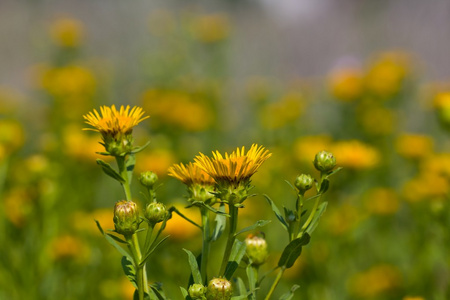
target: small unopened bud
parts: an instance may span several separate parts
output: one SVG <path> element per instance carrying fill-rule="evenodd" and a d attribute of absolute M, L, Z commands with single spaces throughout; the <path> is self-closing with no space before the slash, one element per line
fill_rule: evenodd
<path fill-rule="evenodd" d="M 145 171 L 147 172 L 142 172 L 140 175 L 139 180 L 142 185 L 148 188 L 153 188 L 158 179 L 158 175 L 151 171 Z"/>
<path fill-rule="evenodd" d="M 115 225 L 115 230 L 120 234 L 127 235 L 131 235 L 136 232 L 139 227 L 139 214 L 136 203 L 129 201 L 123 200 L 116 203 L 114 209 L 114 216 L 113 220 Z"/>
<path fill-rule="evenodd" d="M 303 194 L 308 190 L 312 188 L 314 181 L 314 179 L 308 174 L 300 174 L 296 179 L 294 184 L 301 194 Z"/>
<path fill-rule="evenodd" d="M 336 160 L 332 153 L 325 151 L 320 151 L 320 152 L 316 154 L 314 161 L 314 165 L 316 169 L 322 172 L 328 172 L 332 170 L 336 165 Z"/>
<path fill-rule="evenodd" d="M 204 298 L 207 288 L 202 285 L 203 284 L 194 284 L 190 286 L 188 292 L 190 297 L 194 300 L 206 299 Z"/>
<path fill-rule="evenodd" d="M 150 223 L 154 225 L 160 222 L 164 221 L 167 216 L 167 210 L 164 204 L 157 202 L 152 202 L 147 205 L 144 213 L 145 217 Z"/>
<path fill-rule="evenodd" d="M 245 240 L 246 246 L 246 253 L 249 258 L 250 259 L 252 264 L 258 266 L 264 263 L 266 260 L 268 256 L 267 243 L 265 239 L 263 237 L 251 234 L 250 233 Z"/>
<path fill-rule="evenodd" d="M 231 299 L 232 293 L 232 287 L 231 282 L 227 280 L 224 278 L 213 278 L 213 279 L 209 281 L 206 294 L 206 299 L 209 300 L 227 300 Z"/>

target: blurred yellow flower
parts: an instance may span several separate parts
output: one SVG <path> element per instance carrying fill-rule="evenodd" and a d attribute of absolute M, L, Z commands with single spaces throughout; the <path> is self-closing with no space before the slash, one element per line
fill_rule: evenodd
<path fill-rule="evenodd" d="M 422 162 L 421 160 L 420 169 L 422 173 L 431 173 L 445 177 L 450 179 L 450 153 L 446 152 L 447 153 L 435 153 L 426 157 Z"/>
<path fill-rule="evenodd" d="M 283 127 L 290 123 L 293 123 L 302 114 L 304 106 L 304 99 L 302 94 L 298 92 L 290 92 L 285 95 L 277 102 L 266 105 L 262 110 L 260 114 L 262 125 L 267 128 L 274 129 Z"/>
<path fill-rule="evenodd" d="M 449 177 L 445 177 L 440 174 L 429 172 L 421 172 L 418 176 L 406 182 L 403 187 L 403 195 L 406 201 L 412 202 L 416 202 L 424 200 L 433 201 L 443 201 L 448 198 L 450 190 L 450 184 Z"/>
<path fill-rule="evenodd" d="M 24 142 L 25 137 L 24 130 L 22 124 L 15 120 L 2 119 L 0 122 L 0 143 L 6 155 L 16 150 L 22 146 Z"/>
<path fill-rule="evenodd" d="M 51 259 L 55 261 L 59 260 L 68 259 L 74 259 L 80 262 L 83 262 L 89 259 L 90 253 L 89 247 L 79 238 L 75 236 L 68 234 L 64 234 L 53 239 L 50 243 L 48 247 L 49 255 Z"/>
<path fill-rule="evenodd" d="M 440 92 L 436 94 L 433 100 L 433 106 L 436 108 L 441 108 L 450 107 L 450 91 L 446 91 L 444 92 Z"/>
<path fill-rule="evenodd" d="M 214 118 L 214 113 L 204 104 L 198 101 L 194 100 L 192 96 L 186 93 L 179 91 L 169 91 L 150 89 L 143 94 L 143 105 L 145 109 L 152 112 L 152 119 L 161 123 L 156 125 L 162 126 L 166 124 L 177 126 L 189 131 L 201 131 L 207 129 L 212 125 Z"/>
<path fill-rule="evenodd" d="M 379 55 L 375 61 L 372 64 L 367 72 L 365 80 L 367 89 L 372 93 L 380 98 L 385 99 L 395 96 L 400 91 L 405 77 L 410 71 L 410 59 L 405 53 L 395 52 L 387 52 Z"/>
<path fill-rule="evenodd" d="M 101 115 L 95 109 L 83 117 L 86 123 L 96 128 L 95 129 L 89 128 L 85 128 L 85 130 L 90 130 L 100 132 L 104 136 L 111 136 L 115 137 L 121 135 L 125 135 L 131 133 L 133 128 L 141 122 L 150 117 L 148 116 L 142 117 L 146 113 L 139 107 L 133 107 L 130 111 L 130 106 L 125 107 L 121 105 L 120 110 L 116 110 L 115 104 L 110 107 L 104 106 L 100 107 Z"/>
<path fill-rule="evenodd" d="M 193 37 L 201 42 L 206 43 L 216 43 L 224 40 L 229 37 L 230 31 L 230 24 L 227 15 L 218 13 L 216 14 L 203 15 L 195 17 L 190 25 L 190 31 Z"/>
<path fill-rule="evenodd" d="M 380 155 L 378 151 L 374 148 L 357 140 L 349 140 L 345 141 L 341 141 L 334 143 L 331 147 L 331 151 L 337 159 L 338 166 L 344 167 L 349 169 L 360 170 L 369 169 L 375 167 L 379 163 L 380 159 Z"/>
<path fill-rule="evenodd" d="M 329 87 L 333 96 L 337 99 L 345 102 L 349 102 L 354 101 L 358 99 L 363 95 L 364 91 L 364 87 L 363 74 L 362 70 L 355 68 L 342 68 L 344 69 L 339 69 L 333 72 L 332 73 L 329 80 Z"/>
<path fill-rule="evenodd" d="M 50 30 L 51 36 L 54 42 L 58 45 L 64 47 L 78 47 L 81 43 L 83 36 L 84 27 L 81 21 L 71 18 L 61 18 L 52 23 Z"/>
<path fill-rule="evenodd" d="M 53 68 L 48 66 L 43 65 L 35 68 L 36 76 L 41 88 L 45 89 L 49 94 L 57 98 L 68 98 L 83 102 L 87 98 L 91 97 L 94 93 L 96 88 L 96 80 L 91 70 L 85 67 L 78 65 L 69 65 L 62 67 L 57 67 Z"/>
<path fill-rule="evenodd" d="M 267 160 L 272 154 L 262 146 L 258 146 L 257 144 L 253 144 L 249 150 L 245 153 L 245 147 L 238 148 L 230 154 L 226 153 L 223 157 L 218 151 L 213 152 L 213 158 L 208 157 L 201 153 L 195 158 L 196 164 L 214 179 L 218 183 L 224 183 L 238 186 L 242 183 L 248 182 L 251 176 L 256 173 L 258 169 L 266 159 Z"/>
<path fill-rule="evenodd" d="M 296 159 L 300 162 L 310 165 L 312 162 L 316 154 L 320 151 L 330 149 L 332 142 L 331 137 L 324 135 L 319 135 L 315 136 L 305 136 L 300 138 L 296 140 L 293 147 L 294 154 Z"/>
<path fill-rule="evenodd" d="M 395 128 L 397 117 L 394 112 L 394 111 L 386 108 L 374 105 L 366 105 L 362 104 L 358 109 L 357 113 L 357 117 L 361 125 L 363 130 L 367 133 L 373 135 L 378 135 L 382 136 L 391 134 Z"/>
<path fill-rule="evenodd" d="M 411 296 L 406 296 L 401 300 L 425 300 L 425 298 L 418 296 L 413 296 L 415 297 Z"/>
<path fill-rule="evenodd" d="M 172 218 L 167 221 L 166 226 L 164 233 L 168 235 L 175 240 L 181 241 L 190 240 L 196 236 L 200 236 L 201 230 L 186 220 L 175 213 L 172 213 Z M 199 213 L 197 209 L 185 209 L 182 204 L 177 203 L 172 206 L 177 208 L 181 213 L 198 224 L 202 223 L 201 222 L 201 218 Z"/>
<path fill-rule="evenodd" d="M 406 133 L 399 136 L 398 137 L 395 144 L 396 151 L 402 156 L 407 158 L 416 159 L 420 159 L 425 157 L 431 154 L 433 150 L 433 141 L 432 137 L 424 135 L 412 134 L 406 134 Z"/>
<path fill-rule="evenodd" d="M 181 181 L 185 184 L 189 186 L 193 184 L 208 185 L 214 185 L 215 183 L 214 179 L 198 166 L 196 164 L 192 163 L 185 165 L 182 163 L 171 166 L 168 170 L 168 175 L 173 177 Z"/>
<path fill-rule="evenodd" d="M 327 212 L 327 217 L 323 220 L 325 227 L 331 234 L 336 235 L 342 235 L 354 229 L 362 218 L 361 214 L 355 206 L 347 203 L 340 206 L 336 206 L 328 211 Z"/>
<path fill-rule="evenodd" d="M 110 160 L 112 157 L 99 155 L 95 152 L 100 152 L 104 151 L 104 147 L 99 143 L 98 139 L 94 136 L 90 136 L 82 133 L 80 127 L 76 125 L 67 125 L 63 130 L 63 150 L 66 155 L 75 159 L 93 163 L 94 165 L 97 158 L 101 158 L 105 160 Z"/>
<path fill-rule="evenodd" d="M 34 209 L 33 200 L 30 194 L 24 187 L 18 187 L 11 190 L 4 195 L 3 201 L 3 209 L 5 216 L 14 226 L 19 227 L 23 227 L 25 224 L 28 217 L 32 214 Z"/>
<path fill-rule="evenodd" d="M 151 171 L 157 174 L 158 177 L 161 178 L 167 176 L 167 171 L 169 167 L 175 163 L 177 159 L 175 155 L 171 150 L 167 149 L 160 149 L 154 148 L 147 151 L 139 156 L 139 161 L 135 167 L 135 171 L 139 174 L 146 171 Z"/>
<path fill-rule="evenodd" d="M 400 205 L 398 196 L 396 192 L 392 189 L 388 188 L 379 187 L 369 190 L 365 198 L 365 206 L 368 212 L 378 215 L 388 215 L 395 214 L 398 210 Z"/>
<path fill-rule="evenodd" d="M 365 271 L 355 274 L 349 281 L 348 288 L 351 294 L 357 297 L 366 298 L 379 297 L 386 293 L 394 290 L 400 287 L 402 282 L 402 277 L 400 272 L 394 265 L 382 264 L 380 265 L 376 265 Z"/>

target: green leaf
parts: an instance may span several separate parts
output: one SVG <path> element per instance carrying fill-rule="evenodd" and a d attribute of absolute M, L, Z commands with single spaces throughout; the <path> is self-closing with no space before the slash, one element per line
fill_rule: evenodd
<path fill-rule="evenodd" d="M 133 171 L 135 166 L 136 159 L 135 155 L 131 154 L 127 157 L 125 165 L 127 171 L 128 181 L 130 184 L 132 180 Z"/>
<path fill-rule="evenodd" d="M 306 231 L 310 236 L 317 226 L 323 213 L 325 212 L 328 202 L 324 201 L 326 202 L 321 203 L 317 209 L 317 211 L 313 219 L 306 229 L 305 231 Z"/>
<path fill-rule="evenodd" d="M 295 193 L 298 193 L 297 189 L 291 184 L 292 183 L 287 180 L 284 181 L 292 188 Z"/>
<path fill-rule="evenodd" d="M 259 220 L 254 224 L 252 225 L 245 228 L 244 228 L 235 234 L 235 236 L 239 235 L 239 234 L 253 230 L 256 228 L 265 226 L 266 225 L 272 221 L 269 220 Z"/>
<path fill-rule="evenodd" d="M 116 241 L 123 244 L 127 244 L 127 242 L 116 236 L 112 234 L 107 233 L 106 235 L 110 236 L 112 238 Z"/>
<path fill-rule="evenodd" d="M 132 261 L 129 260 L 127 256 L 123 256 L 121 260 L 122 267 L 124 272 L 126 276 L 130 281 L 137 290 L 136 274 L 135 269 L 135 268 Z"/>
<path fill-rule="evenodd" d="M 296 213 L 292 210 L 288 208 L 284 207 L 283 207 L 285 215 L 285 220 L 289 223 L 294 222 L 296 219 Z"/>
<path fill-rule="evenodd" d="M 293 285 L 289 292 L 288 292 L 280 297 L 279 300 L 291 300 L 293 298 L 294 294 L 294 292 L 301 286 L 297 285 Z"/>
<path fill-rule="evenodd" d="M 228 279 L 229 281 L 238 267 L 246 251 L 246 244 L 236 239 L 234 242 L 229 261 L 228 262 L 225 270 L 224 277 Z"/>
<path fill-rule="evenodd" d="M 161 293 L 156 286 L 152 285 L 150 285 L 150 287 L 152 291 L 156 296 L 158 300 L 165 300 L 165 298 Z M 149 296 L 149 300 L 151 299 Z"/>
<path fill-rule="evenodd" d="M 168 238 L 170 237 L 168 236 L 166 236 L 160 240 L 154 247 L 149 249 L 149 250 L 145 255 L 142 260 L 142 261 L 139 266 L 141 267 L 145 265 L 146 261 L 149 257 L 157 248 L 158 247 Z"/>
<path fill-rule="evenodd" d="M 215 226 L 211 239 L 211 241 L 216 241 L 222 234 L 225 229 L 226 225 L 226 216 L 222 214 L 216 214 L 215 221 Z M 223 204 L 221 204 L 219 208 L 220 213 L 221 212 L 225 212 L 225 205 Z"/>
<path fill-rule="evenodd" d="M 104 173 L 121 183 L 125 183 L 125 181 L 120 174 L 111 167 L 110 164 L 109 164 L 104 161 L 100 159 L 97 159 L 96 162 L 101 166 Z"/>
<path fill-rule="evenodd" d="M 105 235 L 104 231 L 101 226 L 98 220 L 94 220 L 96 223 L 97 227 L 103 236 L 104 235 Z"/>
<path fill-rule="evenodd" d="M 188 250 L 183 248 L 183 249 L 188 255 L 188 260 L 190 265 L 191 271 L 193 278 L 194 282 L 198 284 L 203 284 L 203 283 L 200 272 L 198 268 L 198 264 L 196 259 L 192 252 Z"/>
<path fill-rule="evenodd" d="M 319 193 L 323 194 L 324 193 L 328 190 L 329 186 L 329 180 L 325 178 L 324 180 L 323 178 L 323 180 L 320 187 Z"/>
<path fill-rule="evenodd" d="M 181 292 L 184 298 L 187 299 L 188 296 L 189 298 L 188 292 L 184 287 L 180 287 Z"/>
<path fill-rule="evenodd" d="M 173 212 L 177 213 L 180 217 L 184 218 L 185 220 L 198 227 L 201 229 L 203 228 L 195 222 L 184 215 L 176 208 L 173 206 L 169 208 L 169 212 L 171 213 Z"/>
<path fill-rule="evenodd" d="M 274 202 L 266 195 L 264 195 L 264 196 L 269 203 L 271 207 L 277 218 L 281 224 L 285 229 L 287 232 L 288 230 L 288 225 L 284 218 L 281 214 Z"/>
<path fill-rule="evenodd" d="M 107 241 L 113 246 L 124 256 L 125 256 L 130 259 L 130 261 L 134 262 L 134 261 L 129 253 L 123 248 L 112 238 L 108 235 L 105 234 L 104 236 Z"/>
<path fill-rule="evenodd" d="M 300 255 L 302 251 L 302 246 L 304 246 L 308 244 L 310 240 L 310 237 L 308 233 L 304 233 L 302 237 L 295 239 L 288 244 L 284 250 L 282 254 L 278 263 L 278 266 L 281 267 L 289 268 L 293 266 L 295 262 Z"/>
<path fill-rule="evenodd" d="M 341 167 L 339 167 L 337 168 L 329 173 L 328 172 L 327 177 L 331 176 L 335 174 L 344 168 Z"/>
<path fill-rule="evenodd" d="M 256 299 L 255 290 L 256 292 L 257 284 L 258 270 L 253 266 L 249 264 L 246 269 L 247 278 L 248 278 L 250 294 L 250 298 L 248 299 L 252 300 Z"/>
<path fill-rule="evenodd" d="M 142 151 L 143 150 L 150 144 L 150 141 L 149 141 L 142 146 L 137 147 L 133 148 L 133 150 L 129 153 L 131 154 L 135 154 Z"/>
<path fill-rule="evenodd" d="M 239 276 L 237 279 L 236 277 L 236 284 L 240 295 L 246 295 L 247 293 L 247 291 L 245 285 L 243 281 Z"/>
<path fill-rule="evenodd" d="M 240 300 L 247 299 L 248 296 L 246 295 L 238 295 L 240 296 L 235 296 L 231 297 L 231 300 Z"/>

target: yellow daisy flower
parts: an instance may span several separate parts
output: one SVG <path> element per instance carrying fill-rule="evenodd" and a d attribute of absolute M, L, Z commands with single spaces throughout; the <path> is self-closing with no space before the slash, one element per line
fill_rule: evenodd
<path fill-rule="evenodd" d="M 245 147 L 238 148 L 230 154 L 226 153 L 223 157 L 218 151 L 213 152 L 213 158 L 208 157 L 201 153 L 195 159 L 196 164 L 219 183 L 232 184 L 237 186 L 242 183 L 246 184 L 252 175 L 256 173 L 261 164 L 272 155 L 269 151 L 262 146 L 258 146 L 257 144 L 253 144 L 246 154 L 245 151 Z"/>
<path fill-rule="evenodd" d="M 83 117 L 86 121 L 86 123 L 96 128 L 95 129 L 89 128 L 85 128 L 85 130 L 91 130 L 99 132 L 104 136 L 110 136 L 115 137 L 119 135 L 127 134 L 131 133 L 133 127 L 150 116 L 143 117 L 144 113 L 143 109 L 139 107 L 133 107 L 130 111 L 130 106 L 125 107 L 121 106 L 119 111 L 113 104 L 111 108 L 104 106 L 100 107 L 101 115 L 95 109 Z"/>
<path fill-rule="evenodd" d="M 215 183 L 214 179 L 198 166 L 196 164 L 192 163 L 185 165 L 182 163 L 174 165 L 168 169 L 168 175 L 173 177 L 181 181 L 185 184 L 189 186 L 194 184 L 207 185 L 214 185 Z"/>

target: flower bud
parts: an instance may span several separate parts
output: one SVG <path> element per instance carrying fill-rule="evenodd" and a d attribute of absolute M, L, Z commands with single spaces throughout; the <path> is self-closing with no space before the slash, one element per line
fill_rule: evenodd
<path fill-rule="evenodd" d="M 336 165 L 336 160 L 332 153 L 325 151 L 320 151 L 320 152 L 316 154 L 314 161 L 314 165 L 316 169 L 322 172 L 328 172 L 332 170 Z"/>
<path fill-rule="evenodd" d="M 314 181 L 314 179 L 308 174 L 300 174 L 296 179 L 294 184 L 301 194 L 303 194 L 308 190 L 312 188 Z"/>
<path fill-rule="evenodd" d="M 134 140 L 131 134 L 127 134 L 123 135 L 119 135 L 115 136 L 105 135 L 103 137 L 103 144 L 105 148 L 106 151 L 112 156 L 124 156 L 128 153 L 130 153 L 133 149 L 133 142 Z"/>
<path fill-rule="evenodd" d="M 227 300 L 231 299 L 232 293 L 232 287 L 231 282 L 227 280 L 224 278 L 213 278 L 213 279 L 209 281 L 206 294 L 206 299 L 209 300 Z"/>
<path fill-rule="evenodd" d="M 140 175 L 139 180 L 142 185 L 148 188 L 153 188 L 158 179 L 158 175 L 151 171 L 145 171 L 147 172 L 142 172 Z"/>
<path fill-rule="evenodd" d="M 164 221 L 167 215 L 167 210 L 164 204 L 157 202 L 152 202 L 147 205 L 144 213 L 145 217 L 150 223 L 154 225 L 160 222 Z"/>
<path fill-rule="evenodd" d="M 114 216 L 113 220 L 115 225 L 115 230 L 120 234 L 127 235 L 131 235 L 136 232 L 139 226 L 140 221 L 139 214 L 136 203 L 129 201 L 124 200 L 116 202 L 114 209 Z"/>
<path fill-rule="evenodd" d="M 190 297 L 194 300 L 201 299 L 205 299 L 204 296 L 206 292 L 207 288 L 205 287 L 201 284 L 194 284 L 190 286 L 188 292 Z"/>
<path fill-rule="evenodd" d="M 268 256 L 267 243 L 265 239 L 263 237 L 251 234 L 250 233 L 245 240 L 246 246 L 246 253 L 252 264 L 257 266 L 263 264 L 266 260 Z"/>

